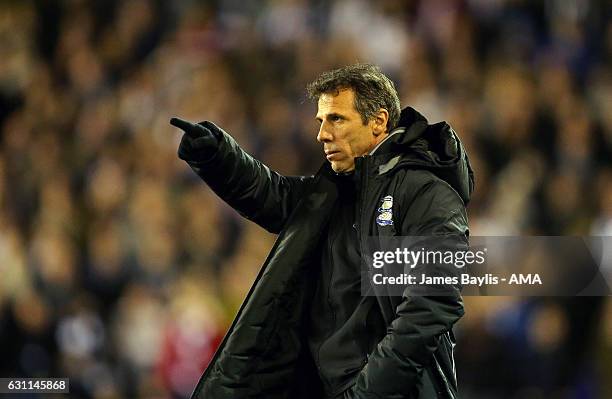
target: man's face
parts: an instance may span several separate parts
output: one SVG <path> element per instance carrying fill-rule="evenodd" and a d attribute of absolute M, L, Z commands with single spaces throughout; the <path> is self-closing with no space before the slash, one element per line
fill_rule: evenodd
<path fill-rule="evenodd" d="M 320 123 L 320 129 L 316 139 L 323 144 L 327 160 L 331 163 L 332 169 L 337 173 L 344 173 L 354 170 L 355 164 L 355 158 L 366 154 L 374 147 L 377 142 L 374 132 L 374 121 L 364 125 L 361 116 L 354 107 L 354 91 L 350 89 L 342 89 L 337 95 L 325 93 L 321 95 L 318 101 L 318 111 L 316 118 Z"/>

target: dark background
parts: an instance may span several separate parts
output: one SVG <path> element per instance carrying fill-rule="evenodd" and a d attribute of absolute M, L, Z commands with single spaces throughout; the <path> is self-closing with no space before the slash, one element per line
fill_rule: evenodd
<path fill-rule="evenodd" d="M 415 107 L 433 121 L 448 120 L 464 141 L 476 171 L 477 189 L 469 209 L 471 235 L 612 235 L 612 31 L 609 2 L 572 0 L 356 1 L 128 1 L 4 1 L 0 3 L 0 376 L 41 376 L 70 377 L 73 398 L 187 397 L 217 346 L 275 238 L 237 215 L 210 192 L 175 154 L 181 134 L 167 123 L 172 115 L 196 121 L 211 119 L 232 134 L 245 149 L 284 174 L 312 174 L 324 160 L 316 137 L 315 105 L 306 100 L 304 85 L 324 70 L 359 61 L 377 63 L 396 83 L 403 104 Z M 462 398 L 612 398 L 612 308 L 610 298 L 562 298 L 465 297 L 466 315 L 457 326 L 457 368 Z"/>

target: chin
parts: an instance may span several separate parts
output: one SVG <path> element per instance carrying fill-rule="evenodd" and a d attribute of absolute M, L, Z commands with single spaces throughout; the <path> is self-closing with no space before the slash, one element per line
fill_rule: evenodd
<path fill-rule="evenodd" d="M 331 162 L 331 166 L 333 171 L 336 173 L 345 173 L 350 172 L 353 168 L 348 165 L 339 164 L 337 163 Z"/>
<path fill-rule="evenodd" d="M 342 173 L 344 168 L 340 165 L 336 164 L 338 163 L 331 162 L 331 166 L 332 170 L 336 173 Z"/>

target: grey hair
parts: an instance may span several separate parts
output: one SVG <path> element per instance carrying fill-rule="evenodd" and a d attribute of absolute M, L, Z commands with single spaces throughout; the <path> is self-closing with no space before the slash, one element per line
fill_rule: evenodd
<path fill-rule="evenodd" d="M 322 73 L 318 78 L 306 86 L 308 97 L 316 102 L 322 94 L 336 94 L 343 89 L 352 89 L 355 93 L 354 107 L 361 116 L 364 125 L 377 114 L 381 108 L 386 109 L 389 115 L 386 130 L 391 131 L 399 122 L 401 109 L 397 92 L 394 83 L 382 73 L 379 67 L 371 64 L 358 63 Z"/>

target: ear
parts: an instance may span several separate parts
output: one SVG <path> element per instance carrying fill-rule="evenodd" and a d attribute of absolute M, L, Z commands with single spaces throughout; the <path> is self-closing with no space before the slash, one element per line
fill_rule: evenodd
<path fill-rule="evenodd" d="M 386 109 L 381 108 L 378 112 L 372 119 L 372 124 L 373 132 L 374 136 L 379 136 L 387 131 L 387 125 L 389 114 Z"/>

